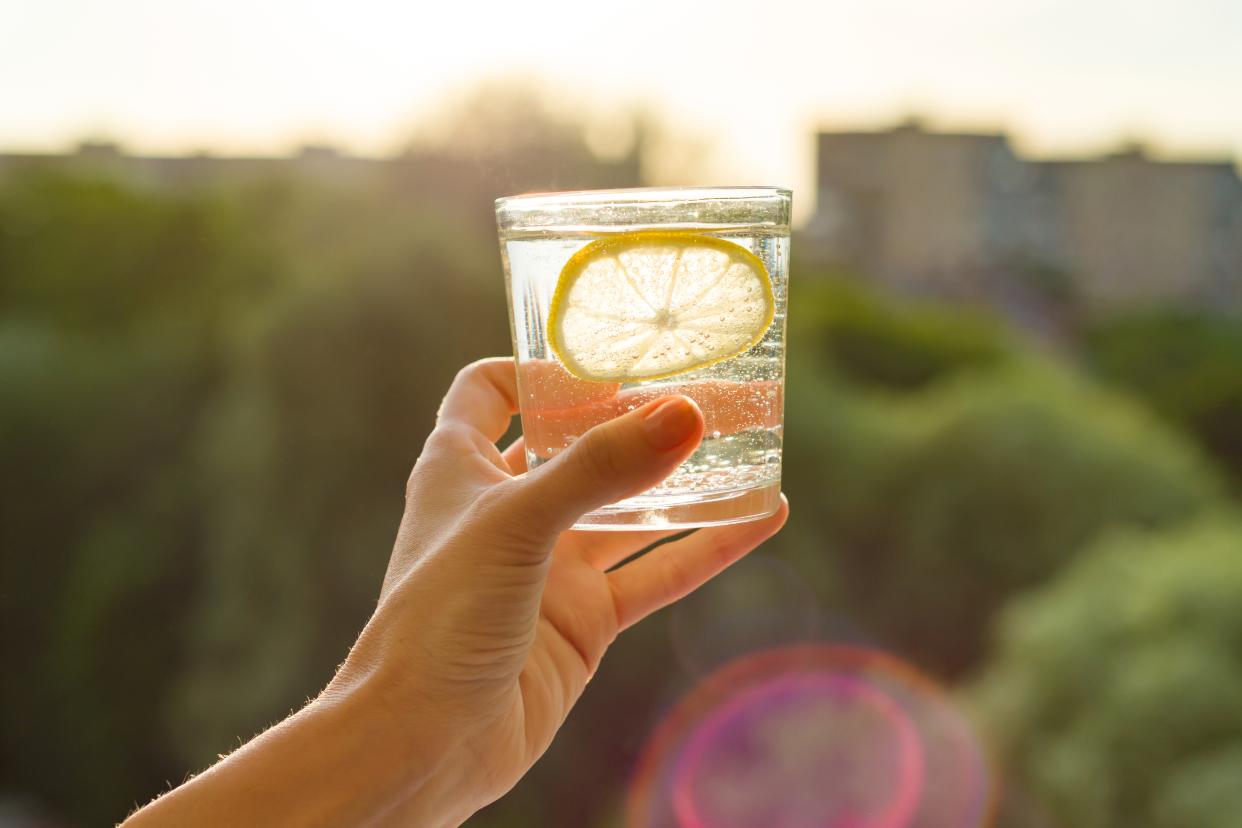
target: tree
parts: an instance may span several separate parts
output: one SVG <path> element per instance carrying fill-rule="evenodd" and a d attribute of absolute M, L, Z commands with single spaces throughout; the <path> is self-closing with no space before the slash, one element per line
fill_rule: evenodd
<path fill-rule="evenodd" d="M 1088 388 L 1054 369 L 1020 369 L 939 386 L 922 394 L 860 399 L 839 392 L 820 405 L 791 411 L 790 432 L 805 454 L 804 465 L 790 467 L 803 512 L 815 515 L 820 554 L 832 554 L 842 599 L 878 642 L 891 646 L 943 677 L 957 677 L 979 663 L 994 615 L 1010 598 L 1052 576 L 1099 533 L 1114 526 L 1169 526 L 1188 519 L 1216 502 L 1218 488 L 1212 472 L 1192 449 L 1128 404 Z"/>
<path fill-rule="evenodd" d="M 404 482 L 431 427 L 440 398 L 460 365 L 509 348 L 498 256 L 432 213 L 398 213 L 373 195 L 368 202 L 339 204 L 339 225 L 354 231 L 298 241 L 300 252 L 286 254 L 292 270 L 313 272 L 286 288 L 246 335 L 233 343 L 226 384 L 210 409 L 199 447 L 212 522 L 205 533 L 204 582 L 192 606 L 192 634 L 186 668 L 168 715 L 186 765 L 198 767 L 294 708 L 327 682 L 372 610 L 401 511 Z"/>
<path fill-rule="evenodd" d="M 86 824 L 117 819 L 139 798 L 151 795 L 181 770 L 154 715 L 164 701 L 183 654 L 180 610 L 198 567 L 203 516 L 193 475 L 193 440 L 219 376 L 218 321 L 250 294 L 261 259 L 227 207 L 210 198 L 144 193 L 104 177 L 39 174 L 19 177 L 0 191 L 0 361 L 0 460 L 5 470 L 0 509 L 0 640 L 13 681 L 0 682 L 0 771 L 7 783 L 60 802 L 67 815 Z"/>
<path fill-rule="evenodd" d="M 1235 517 L 1213 517 L 1171 532 L 1131 531 L 1113 533 L 1101 540 L 1051 584 L 1017 602 L 1004 616 L 997 654 L 972 693 L 1012 777 L 1063 823 L 1088 828 L 1219 826 L 1234 824 L 1242 804 L 1242 704 L 1242 523 Z"/>
<path fill-rule="evenodd" d="M 1190 435 L 1223 466 L 1237 486 L 1242 486 L 1242 407 L 1242 319 L 1232 316 L 1182 311 L 1155 311 L 1128 314 L 1098 322 L 1084 339 L 1088 364 L 1106 381 L 1132 392 Z"/>
<path fill-rule="evenodd" d="M 800 287 L 794 323 L 803 341 L 812 342 L 823 357 L 823 364 L 846 380 L 866 387 L 898 390 L 915 390 L 963 371 L 986 370 L 1014 357 L 1014 345 L 997 320 L 981 312 L 935 304 L 899 302 L 839 277 L 822 277 L 810 284 Z"/>

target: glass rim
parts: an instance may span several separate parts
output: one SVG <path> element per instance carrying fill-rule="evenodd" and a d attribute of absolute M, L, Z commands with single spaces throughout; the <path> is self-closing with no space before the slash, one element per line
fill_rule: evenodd
<path fill-rule="evenodd" d="M 678 202 L 741 201 L 774 198 L 792 199 L 792 190 L 775 186 L 742 185 L 734 186 L 641 187 L 629 188 L 537 192 L 518 194 L 497 198 L 494 203 L 497 210 L 509 206 L 519 206 L 533 209 L 563 205 L 636 204 L 652 204 Z"/>

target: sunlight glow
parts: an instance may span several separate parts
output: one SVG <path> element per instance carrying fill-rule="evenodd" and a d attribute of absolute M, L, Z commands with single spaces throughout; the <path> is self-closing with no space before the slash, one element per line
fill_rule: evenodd
<path fill-rule="evenodd" d="M 1235 34 L 1242 30 L 1242 5 L 1223 0 L 1075 3 L 1068 0 L 1028 0 L 999 4 L 881 0 L 872 3 L 771 1 L 761 9 L 731 0 L 707 6 L 640 0 L 620 6 L 561 0 L 488 5 L 407 3 L 365 0 L 349 4 L 279 0 L 258 4 L 229 0 L 118 0 L 104 4 L 80 0 L 2 1 L 0 11 L 6 46 L 0 52 L 0 148 L 61 149 L 89 135 L 107 136 L 139 151 L 280 152 L 306 141 L 333 142 L 366 153 L 387 153 L 435 113 L 482 79 L 529 76 L 565 105 L 605 118 L 640 103 L 710 150 L 694 176 L 732 184 L 763 183 L 806 188 L 809 184 L 813 127 L 885 124 L 912 110 L 927 113 L 937 125 L 1009 129 L 1028 150 L 1040 153 L 1091 152 L 1136 135 L 1179 153 L 1242 153 L 1242 108 L 1236 105 L 1242 65 Z"/>

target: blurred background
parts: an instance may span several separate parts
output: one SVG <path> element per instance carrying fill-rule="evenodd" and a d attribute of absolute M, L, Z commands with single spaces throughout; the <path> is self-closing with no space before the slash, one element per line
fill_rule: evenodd
<path fill-rule="evenodd" d="M 668 805 L 691 749 L 703 774 L 713 769 L 707 730 L 715 692 L 741 675 L 776 676 L 782 647 L 806 644 L 850 678 L 781 687 L 786 720 L 837 735 L 837 760 L 870 766 L 858 778 L 887 816 L 828 825 L 1226 828 L 1242 813 L 1242 196 L 1237 160 L 1242 153 L 1242 7 L 1228 0 L 764 3 L 586 5 L 559 0 L 498 6 L 307 2 L 0 0 L 0 646 L 0 826 L 107 825 L 300 705 L 323 686 L 372 610 L 402 505 L 402 486 L 452 374 L 466 361 L 511 350 L 491 200 L 518 191 L 683 184 L 776 184 L 795 188 L 785 484 L 794 512 L 786 531 L 709 588 L 623 636 L 553 747 L 515 791 L 471 821 L 474 826 L 686 826 Z M 835 796 L 781 740 L 767 742 L 779 759 L 741 780 L 762 797 Z M 956 811 L 906 790 L 917 777 L 976 802 Z M 883 740 L 922 745 L 922 764 L 872 762 Z M 872 712 L 832 713 L 827 703 L 847 697 Z"/>

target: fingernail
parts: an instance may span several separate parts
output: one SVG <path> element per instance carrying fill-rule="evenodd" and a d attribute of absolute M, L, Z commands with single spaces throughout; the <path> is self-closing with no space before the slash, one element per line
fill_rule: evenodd
<path fill-rule="evenodd" d="M 663 451 L 674 448 L 689 439 L 697 426 L 698 414 L 695 405 L 685 397 L 673 397 L 661 403 L 645 415 L 643 423 L 647 438 L 651 445 L 658 450 Z"/>

